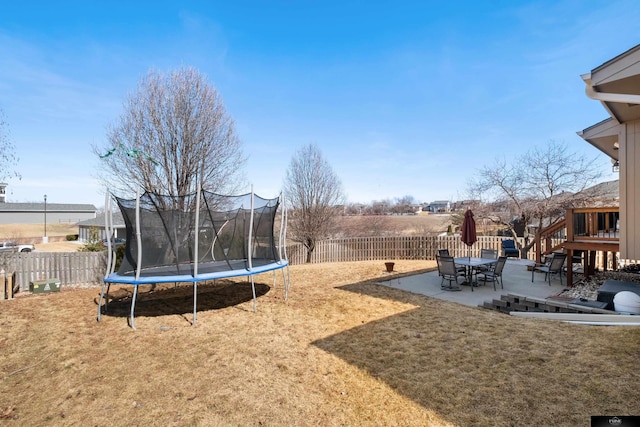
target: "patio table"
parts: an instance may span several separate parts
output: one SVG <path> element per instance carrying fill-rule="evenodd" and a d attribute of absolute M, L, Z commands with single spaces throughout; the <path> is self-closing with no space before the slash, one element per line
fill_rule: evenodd
<path fill-rule="evenodd" d="M 465 266 L 467 270 L 466 273 L 466 283 L 470 285 L 473 292 L 473 287 L 478 285 L 474 282 L 472 277 L 473 269 L 485 265 L 489 265 L 497 263 L 497 259 L 493 258 L 486 258 L 464 257 L 454 258 L 454 263 L 457 265 Z"/>

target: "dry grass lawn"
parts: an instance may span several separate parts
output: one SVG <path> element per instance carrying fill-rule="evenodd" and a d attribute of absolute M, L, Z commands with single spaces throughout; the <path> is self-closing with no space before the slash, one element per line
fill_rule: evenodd
<path fill-rule="evenodd" d="M 11 240 L 29 238 L 41 239 L 44 234 L 44 224 L 0 224 L 0 240 Z M 73 224 L 63 223 L 54 223 L 52 224 L 47 224 L 47 236 L 54 237 L 61 236 L 65 236 L 69 234 L 78 234 L 78 226 Z"/>
<path fill-rule="evenodd" d="M 71 224 L 61 224 L 55 223 L 53 224 L 47 224 L 47 236 L 50 238 L 48 243 L 42 243 L 42 237 L 44 234 L 44 224 L 0 224 L 0 241 L 15 241 L 21 243 L 33 243 L 36 251 L 51 252 L 75 252 L 81 245 L 77 242 L 63 240 L 66 235 L 78 233 L 78 226 Z"/>
<path fill-rule="evenodd" d="M 45 295 L 33 295 L 0 302 L 0 426 L 84 425 L 109 426 L 251 426 L 353 426 L 357 425 L 458 426 L 587 426 L 591 415 L 640 415 L 640 328 L 587 326 L 511 317 L 478 308 L 467 307 L 376 285 L 374 280 L 389 277 L 382 262 L 293 266 L 291 270 L 292 286 L 288 302 L 283 300 L 281 274 L 274 288 L 271 275 L 258 276 L 258 311 L 253 314 L 250 287 L 245 283 L 218 282 L 200 289 L 197 326 L 191 326 L 192 288 L 141 290 L 134 331 L 127 326 L 128 288 L 115 288 L 109 314 L 96 323 L 98 288 L 80 289 Z M 427 267 L 426 262 L 396 261 L 396 271 L 404 274 Z"/>

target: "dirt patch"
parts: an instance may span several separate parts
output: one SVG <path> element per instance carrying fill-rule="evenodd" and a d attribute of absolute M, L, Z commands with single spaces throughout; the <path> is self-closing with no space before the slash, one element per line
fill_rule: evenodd
<path fill-rule="evenodd" d="M 42 238 L 45 233 L 44 228 L 44 224 L 0 224 L 0 241 L 14 241 L 18 243 L 25 244 L 29 243 L 37 246 L 42 243 Z M 74 235 L 78 233 L 78 226 L 73 224 L 57 224 L 47 224 L 46 230 L 46 234 L 50 242 L 66 242 L 66 235 Z"/>
<path fill-rule="evenodd" d="M 252 312 L 251 287 L 244 281 L 220 281 L 203 291 L 197 310 L 197 324 L 192 327 L 192 287 L 141 290 L 136 332 L 127 327 L 129 287 L 113 287 L 113 310 L 96 323 L 98 287 L 0 301 L 0 422 L 3 426 L 42 425 L 261 425 L 265 426 L 352 425 L 494 425 L 589 425 L 590 415 L 636 413 L 640 397 L 638 365 L 640 342 L 640 328 L 589 326 L 511 317 L 499 313 L 434 299 L 375 284 L 376 280 L 389 280 L 383 261 L 292 266 L 292 285 L 288 301 L 283 300 L 282 273 L 258 276 L 258 312 Z M 433 266 L 425 261 L 395 261 L 398 275 L 417 272 Z"/>
<path fill-rule="evenodd" d="M 82 245 L 82 244 L 76 241 L 59 241 L 61 242 L 38 243 L 35 244 L 35 250 L 45 252 L 74 252 L 78 250 Z"/>
<path fill-rule="evenodd" d="M 44 224 L 0 224 L 0 241 L 8 240 L 20 243 L 29 243 L 34 244 L 35 250 L 46 252 L 74 252 L 82 245 L 76 241 L 67 241 L 66 235 L 74 235 L 78 233 L 78 226 L 73 224 L 47 224 L 47 231 L 48 243 L 42 243 L 44 232 Z"/>

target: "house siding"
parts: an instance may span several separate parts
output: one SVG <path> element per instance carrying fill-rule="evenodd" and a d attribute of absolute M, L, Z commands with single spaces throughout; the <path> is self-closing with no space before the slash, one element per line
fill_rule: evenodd
<path fill-rule="evenodd" d="M 640 182 L 640 174 L 638 173 L 640 166 L 640 121 L 625 123 L 624 141 L 620 143 L 621 156 L 625 159 L 621 164 L 620 177 L 620 202 L 624 209 L 621 209 L 621 229 L 624 230 L 620 240 L 620 250 L 622 259 L 640 260 L 640 226 L 637 220 L 640 216 L 640 185 L 634 185 L 634 183 Z"/>
<path fill-rule="evenodd" d="M 45 203 L 0 203 L 0 224 L 43 224 L 45 221 Z M 96 209 L 93 205 L 83 204 L 63 204 L 51 203 L 46 206 L 46 222 L 51 224 L 58 223 L 68 223 L 73 224 L 96 217 Z"/>
<path fill-rule="evenodd" d="M 5 224 L 44 224 L 44 212 L 2 212 L 0 215 L 0 223 Z M 95 217 L 95 213 L 93 212 L 84 213 L 78 212 L 53 212 L 47 211 L 47 223 L 51 224 L 58 223 L 67 223 L 74 224 L 87 219 Z"/>

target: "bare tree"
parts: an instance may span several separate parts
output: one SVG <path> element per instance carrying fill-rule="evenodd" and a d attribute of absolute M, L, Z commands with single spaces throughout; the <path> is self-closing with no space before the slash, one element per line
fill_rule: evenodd
<path fill-rule="evenodd" d="M 0 182 L 1 182 L 8 178 L 13 177 L 20 179 L 21 177 L 15 168 L 17 165 L 19 160 L 15 153 L 15 147 L 10 138 L 10 134 L 8 124 L 5 119 L 4 112 L 0 108 Z"/>
<path fill-rule="evenodd" d="M 241 171 L 244 160 L 240 141 L 236 133 L 233 120 L 226 111 L 219 93 L 195 68 L 182 68 L 164 75 L 151 71 L 140 81 L 136 91 L 129 95 L 124 104 L 124 113 L 108 128 L 107 137 L 108 142 L 102 147 L 94 147 L 94 152 L 102 158 L 101 179 L 113 192 L 129 194 L 140 187 L 151 192 L 172 196 L 180 196 L 195 192 L 199 178 L 204 189 L 218 193 L 233 193 L 243 185 Z"/>
<path fill-rule="evenodd" d="M 407 195 L 400 198 L 397 198 L 394 205 L 392 206 L 391 211 L 393 213 L 400 214 L 404 214 L 415 213 L 415 209 L 417 204 L 414 197 L 410 195 Z"/>
<path fill-rule="evenodd" d="M 477 197 L 481 196 L 484 203 L 480 203 L 473 207 L 476 218 L 485 218 L 497 225 L 510 230 L 512 237 L 516 237 L 518 224 L 525 225 L 535 222 L 539 230 L 548 225 L 555 223 L 563 217 L 565 209 L 584 204 L 585 201 L 580 192 L 597 181 L 603 175 L 597 169 L 594 161 L 574 152 L 569 152 L 566 144 L 556 143 L 552 141 L 542 147 L 536 147 L 509 164 L 503 159 L 496 159 L 495 164 L 482 167 L 476 180 L 470 183 L 469 188 L 471 194 Z M 531 241 L 526 243 L 523 249 L 527 250 L 535 243 Z"/>
<path fill-rule="evenodd" d="M 365 209 L 365 213 L 368 215 L 385 215 L 391 212 L 391 208 L 393 204 L 391 200 L 385 199 L 385 200 L 376 201 L 376 200 L 372 201 L 370 206 Z"/>
<path fill-rule="evenodd" d="M 318 147 L 314 144 L 309 144 L 300 149 L 293 157 L 286 173 L 284 185 L 284 190 L 291 208 L 289 227 L 291 239 L 303 244 L 307 251 L 306 262 L 310 262 L 316 242 L 330 235 L 336 217 L 341 214 L 341 209 L 338 205 L 344 203 L 344 196 L 340 180 L 334 172 L 329 164 L 323 157 Z"/>

